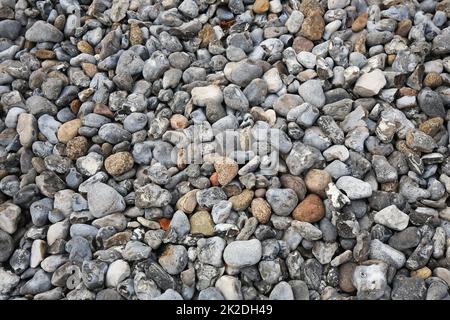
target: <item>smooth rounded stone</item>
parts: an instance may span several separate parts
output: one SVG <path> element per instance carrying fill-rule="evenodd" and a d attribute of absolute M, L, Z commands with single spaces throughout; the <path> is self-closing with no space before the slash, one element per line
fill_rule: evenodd
<path fill-rule="evenodd" d="M 327 171 L 316 169 L 312 169 L 307 172 L 304 179 L 306 187 L 310 192 L 320 195 L 321 197 L 325 197 L 325 190 L 328 186 L 328 185 L 331 181 L 331 177 Z"/>
<path fill-rule="evenodd" d="M 214 223 L 209 212 L 205 211 L 198 211 L 192 215 L 189 221 L 190 223 L 190 230 L 191 234 L 200 234 L 206 236 L 210 236 L 214 234 Z"/>
<path fill-rule="evenodd" d="M 325 208 L 323 204 L 322 199 L 318 196 L 314 194 L 308 194 L 298 205 L 294 210 L 291 216 L 296 220 L 313 223 L 318 221 L 324 217 L 325 213 Z"/>
<path fill-rule="evenodd" d="M 216 267 L 223 267 L 222 255 L 225 248 L 226 244 L 225 240 L 221 238 L 216 236 L 217 237 L 206 238 L 200 239 L 197 243 L 198 250 L 197 257 L 199 261 L 205 264 L 209 264 Z"/>
<path fill-rule="evenodd" d="M 423 88 L 417 96 L 417 100 L 420 108 L 427 116 L 432 117 L 445 117 L 445 110 L 443 102 L 439 94 L 429 88 Z"/>
<path fill-rule="evenodd" d="M 8 260 L 14 250 L 14 245 L 13 240 L 10 235 L 2 230 L 0 230 L 0 262 L 4 262 Z"/>
<path fill-rule="evenodd" d="M 169 274 L 174 275 L 178 274 L 183 271 L 187 264 L 188 260 L 188 256 L 187 251 L 185 247 L 181 245 L 169 245 L 163 252 L 159 258 L 158 261 L 160 264 Z"/>
<path fill-rule="evenodd" d="M 185 194 L 177 201 L 176 208 L 186 213 L 193 213 L 197 205 L 196 193 L 199 191 L 196 189 L 190 191 Z M 231 210 L 231 206 L 230 204 L 230 208 Z"/>
<path fill-rule="evenodd" d="M 126 141 L 131 139 L 131 133 L 117 125 L 118 124 L 109 124 L 109 123 L 102 126 L 101 127 L 98 132 L 99 137 L 108 142 L 112 144 L 117 144 L 121 142 Z"/>
<path fill-rule="evenodd" d="M 304 101 L 300 96 L 292 94 L 287 94 L 280 95 L 276 100 L 273 105 L 273 109 L 275 110 L 278 115 L 284 116 L 288 115 L 289 111 L 298 106 L 299 105 L 301 105 Z"/>
<path fill-rule="evenodd" d="M 58 140 L 56 134 L 61 124 L 60 122 L 55 120 L 52 116 L 46 115 L 42 115 L 38 120 L 38 127 L 40 131 L 47 139 L 50 143 L 54 144 L 58 143 Z"/>
<path fill-rule="evenodd" d="M 213 205 L 211 212 L 211 214 L 213 221 L 217 224 L 226 222 L 231 212 L 232 207 L 232 203 L 230 201 L 222 200 Z"/>
<path fill-rule="evenodd" d="M 223 95 L 225 104 L 230 108 L 235 110 L 242 111 L 247 111 L 249 106 L 249 103 L 247 98 L 245 95 L 237 85 L 231 84 L 229 85 L 223 89 Z"/>
<path fill-rule="evenodd" d="M 262 247 L 260 242 L 256 239 L 251 239 L 253 240 L 235 241 L 228 244 L 223 253 L 223 258 L 226 264 L 231 267 L 236 268 L 241 268 L 254 265 L 260 261 L 262 254 Z"/>
<path fill-rule="evenodd" d="M 134 165 L 134 160 L 132 156 L 129 152 L 119 152 L 112 155 L 105 159 L 104 165 L 107 172 L 113 176 L 118 176 L 132 169 Z"/>
<path fill-rule="evenodd" d="M 21 25 L 19 21 L 12 20 L 8 19 L 7 19 L 0 22 L 0 37 L 3 38 L 7 38 L 12 40 L 16 40 L 18 37 L 20 33 Z"/>
<path fill-rule="evenodd" d="M 172 197 L 171 193 L 167 190 L 163 189 L 159 186 L 155 184 L 148 184 L 136 190 L 135 195 L 135 205 L 140 208 L 160 207 L 164 207 L 171 201 Z"/>
<path fill-rule="evenodd" d="M 270 294 L 269 297 L 270 300 L 294 300 L 294 294 L 292 288 L 288 282 L 282 281 L 275 285 Z"/>
<path fill-rule="evenodd" d="M 124 211 L 126 206 L 125 202 L 122 196 L 113 188 L 101 182 L 97 182 L 88 189 L 87 196 L 90 211 L 93 216 L 97 218 L 100 218 L 109 214 Z"/>
<path fill-rule="evenodd" d="M 82 121 L 79 119 L 75 119 L 64 123 L 59 127 L 57 134 L 58 140 L 63 143 L 66 143 L 78 135 L 78 131 L 82 126 Z"/>
<path fill-rule="evenodd" d="M 22 108 L 18 107 L 11 107 L 13 108 L 9 109 L 4 120 L 4 123 L 7 128 L 16 128 L 19 115 L 26 112 L 27 111 Z"/>
<path fill-rule="evenodd" d="M 66 239 L 66 238 L 69 233 L 70 221 L 67 219 L 64 220 L 53 224 L 48 228 L 47 235 L 47 243 L 50 247 L 52 245 L 60 239 Z"/>
<path fill-rule="evenodd" d="M 148 119 L 146 115 L 142 113 L 132 113 L 126 117 L 123 122 L 124 128 L 126 130 L 132 133 L 133 133 L 145 128 L 147 124 Z"/>
<path fill-rule="evenodd" d="M 266 197 L 267 201 L 272 209 L 272 210 L 276 215 L 286 216 L 292 213 L 292 212 L 298 203 L 298 198 L 294 190 L 286 188 L 282 189 L 278 188 L 272 188 L 266 191 Z"/>
<path fill-rule="evenodd" d="M 373 239 L 370 244 L 370 259 L 377 259 L 383 261 L 392 266 L 398 269 L 405 265 L 406 260 L 405 255 L 401 252 L 393 248 L 377 239 Z"/>
<path fill-rule="evenodd" d="M 224 186 L 231 182 L 237 174 L 239 169 L 237 162 L 232 159 L 228 158 L 220 158 L 215 161 L 214 166 L 218 176 L 217 178 L 220 185 Z"/>
<path fill-rule="evenodd" d="M 260 79 L 256 78 L 258 79 L 253 79 L 245 88 L 243 91 L 248 101 L 250 106 L 254 106 L 259 105 L 264 102 L 265 99 L 267 94 L 267 83 L 262 79 Z M 274 106 L 274 110 L 276 110 L 275 107 L 275 103 Z"/>
<path fill-rule="evenodd" d="M 396 205 L 391 205 L 377 212 L 374 216 L 374 221 L 389 228 L 397 231 L 401 231 L 405 229 L 408 225 L 409 221 L 409 216 L 398 209 Z"/>
<path fill-rule="evenodd" d="M 120 259 L 115 261 L 110 264 L 106 274 L 105 281 L 106 286 L 109 287 L 116 287 L 124 280 L 129 277 L 131 271 L 130 268 L 129 264 L 125 261 Z"/>
<path fill-rule="evenodd" d="M 298 91 L 299 95 L 303 98 L 304 101 L 310 104 L 319 108 L 324 107 L 326 99 L 323 90 L 321 82 L 318 80 L 309 80 L 299 86 Z"/>
<path fill-rule="evenodd" d="M 231 82 L 241 87 L 246 87 L 253 79 L 257 78 L 261 78 L 263 74 L 263 69 L 257 64 L 251 60 L 243 60 L 239 62 L 231 62 L 226 65 L 224 69 L 224 73 L 226 78 Z"/>
<path fill-rule="evenodd" d="M 25 39 L 32 42 L 62 42 L 64 37 L 62 32 L 52 25 L 44 21 L 38 20 L 26 31 L 25 35 Z"/>
<path fill-rule="evenodd" d="M 191 94 L 193 103 L 198 106 L 205 107 L 209 105 L 216 105 L 221 104 L 223 100 L 223 96 L 222 92 L 219 87 L 214 85 L 203 87 L 196 87 L 192 89 Z"/>
<path fill-rule="evenodd" d="M 300 11 L 294 10 L 293 10 L 290 15 L 285 24 L 286 27 L 289 32 L 290 33 L 294 34 L 298 32 L 304 20 L 304 15 Z"/>
<path fill-rule="evenodd" d="M 398 276 L 393 282 L 392 290 L 391 295 L 392 300 L 424 300 L 426 295 L 427 289 L 425 285 L 425 281 L 423 279 L 416 277 L 412 277 Z"/>
<path fill-rule="evenodd" d="M 189 233 L 190 229 L 190 223 L 188 218 L 185 213 L 180 210 L 179 210 L 174 213 L 169 226 L 170 229 L 174 230 L 179 237 L 182 237 Z"/>
<path fill-rule="evenodd" d="M 42 260 L 44 260 L 45 255 L 46 251 L 47 245 L 44 240 L 34 240 L 31 249 L 30 262 L 30 266 L 31 268 L 35 268 L 39 266 Z"/>
<path fill-rule="evenodd" d="M 251 211 L 253 216 L 257 219 L 259 223 L 264 224 L 268 223 L 270 219 L 271 215 L 271 207 L 266 200 L 265 200 L 261 198 L 256 198 L 252 200 L 251 207 Z"/>
<path fill-rule="evenodd" d="M 440 267 L 438 267 L 433 270 L 433 275 L 440 278 L 446 282 L 447 286 L 450 286 L 450 272 L 448 269 Z"/>
<path fill-rule="evenodd" d="M 21 113 L 18 117 L 16 130 L 19 136 L 19 140 L 22 146 L 29 148 L 37 138 L 37 123 L 35 117 L 31 114 L 25 113 Z"/>
<path fill-rule="evenodd" d="M 47 273 L 41 269 L 38 269 L 37 271 L 32 278 L 23 285 L 20 289 L 20 294 L 23 295 L 34 295 L 50 290 L 52 286 L 51 283 L 51 277 L 49 273 Z"/>
<path fill-rule="evenodd" d="M 365 265 L 356 266 L 353 273 L 352 282 L 355 287 L 357 291 L 357 297 L 361 300 L 377 300 L 381 298 L 384 294 L 387 287 L 387 278 L 388 265 L 382 262 L 370 264 L 369 260 L 363 264 Z"/>
<path fill-rule="evenodd" d="M 226 301 L 227 300 L 242 300 L 243 296 L 242 295 L 241 287 L 241 283 L 238 278 L 228 275 L 224 275 L 217 279 L 217 280 L 215 284 L 215 288 L 217 288 L 220 292 Z"/>
<path fill-rule="evenodd" d="M 21 208 L 18 206 L 12 203 L 4 203 L 0 205 L 0 229 L 10 234 L 12 234 L 16 232 L 20 217 L 21 213 Z"/>
<path fill-rule="evenodd" d="M 372 188 L 370 184 L 359 179 L 355 178 L 351 176 L 343 176 L 338 179 L 336 183 L 337 187 L 345 192 L 349 199 L 354 200 L 362 199 L 370 197 L 372 194 Z"/>
<path fill-rule="evenodd" d="M 198 203 L 200 207 L 211 208 L 222 200 L 227 200 L 227 197 L 225 193 L 221 188 L 217 187 L 212 187 L 210 188 L 201 190 L 196 193 L 197 203 Z"/>

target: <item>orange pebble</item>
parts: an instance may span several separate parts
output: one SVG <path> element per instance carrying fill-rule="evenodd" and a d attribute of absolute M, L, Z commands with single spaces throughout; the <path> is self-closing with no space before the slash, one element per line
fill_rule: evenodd
<path fill-rule="evenodd" d="M 218 178 L 218 174 L 219 173 L 215 172 L 211 175 L 210 179 L 210 183 L 211 181 L 212 186 L 219 186 Z"/>
<path fill-rule="evenodd" d="M 161 227 L 164 231 L 168 230 L 171 220 L 166 218 L 161 218 L 159 221 L 159 223 Z"/>

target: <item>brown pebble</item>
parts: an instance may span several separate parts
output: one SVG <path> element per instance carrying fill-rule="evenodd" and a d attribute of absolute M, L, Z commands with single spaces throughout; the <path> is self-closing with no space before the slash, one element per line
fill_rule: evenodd
<path fill-rule="evenodd" d="M 282 187 L 285 188 L 293 189 L 297 196 L 299 201 L 303 200 L 305 198 L 306 192 L 306 186 L 302 178 L 289 174 L 283 174 L 280 178 L 280 182 Z"/>
<path fill-rule="evenodd" d="M 132 169 L 134 164 L 134 160 L 132 156 L 129 152 L 119 152 L 109 156 L 105 161 L 104 163 L 106 171 L 113 176 L 117 176 L 122 174 Z"/>
<path fill-rule="evenodd" d="M 239 167 L 235 160 L 225 157 L 219 159 L 215 161 L 214 165 L 215 169 L 218 174 L 218 180 L 219 184 L 223 186 L 229 184 L 236 176 L 239 169 Z"/>
<path fill-rule="evenodd" d="M 67 122 L 61 125 L 58 130 L 57 136 L 59 141 L 63 143 L 66 143 L 73 138 L 78 135 L 78 130 L 82 125 L 82 123 L 80 119 L 75 119 Z"/>
<path fill-rule="evenodd" d="M 293 42 L 292 47 L 296 53 L 299 53 L 303 51 L 311 52 L 313 47 L 314 47 L 314 43 L 310 40 L 302 36 L 298 36 L 294 38 Z"/>
<path fill-rule="evenodd" d="M 107 105 L 100 103 L 96 103 L 93 110 L 94 113 L 102 115 L 106 117 L 113 118 L 114 116 L 114 114 Z"/>
<path fill-rule="evenodd" d="M 75 114 L 75 115 L 78 114 L 79 109 L 81 106 L 81 101 L 77 99 L 73 100 L 72 100 L 70 104 L 70 108 L 71 112 Z"/>
<path fill-rule="evenodd" d="M 322 37 L 324 31 L 325 25 L 325 23 L 323 18 L 321 14 L 315 13 L 305 18 L 300 31 L 301 35 L 312 41 L 320 40 Z"/>
<path fill-rule="evenodd" d="M 170 124 L 173 129 L 183 129 L 187 127 L 188 123 L 188 119 L 184 116 L 180 114 L 174 114 L 170 119 Z"/>
<path fill-rule="evenodd" d="M 197 206 L 197 202 L 196 195 L 199 190 L 195 189 L 190 191 L 185 194 L 177 201 L 176 206 L 177 209 L 182 211 L 185 213 L 191 214 L 195 209 Z"/>
<path fill-rule="evenodd" d="M 253 5 L 252 9 L 255 13 L 260 14 L 262 14 L 268 11 L 270 6 L 268 0 L 256 0 Z"/>
<path fill-rule="evenodd" d="M 77 136 L 67 142 L 66 147 L 66 154 L 69 159 L 74 160 L 78 159 L 78 158 L 83 156 L 86 154 L 88 147 L 88 141 L 85 137 L 81 136 Z"/>
<path fill-rule="evenodd" d="M 362 30 L 366 27 L 368 18 L 368 13 L 366 12 L 358 16 L 352 24 L 352 31 L 354 32 L 358 32 Z"/>
<path fill-rule="evenodd" d="M 401 20 L 397 25 L 397 28 L 395 32 L 396 34 L 406 38 L 407 37 L 412 26 L 412 21 L 408 19 L 403 19 L 405 20 Z"/>
<path fill-rule="evenodd" d="M 130 26 L 130 44 L 133 45 L 138 45 L 142 43 L 143 41 L 143 37 L 142 32 L 138 24 L 136 23 L 132 23 Z"/>
<path fill-rule="evenodd" d="M 250 204 L 253 198 L 254 192 L 248 189 L 245 189 L 241 194 L 234 196 L 232 196 L 229 200 L 232 204 L 232 209 L 238 211 L 242 211 L 249 207 Z"/>
<path fill-rule="evenodd" d="M 53 59 L 57 56 L 56 55 L 52 50 L 41 49 L 38 49 L 35 54 L 38 59 L 46 60 L 47 59 Z"/>
<path fill-rule="evenodd" d="M 301 221 L 309 222 L 311 223 L 316 222 L 322 219 L 325 214 L 325 209 L 322 200 L 318 195 L 314 194 L 308 194 L 305 198 L 294 210 L 292 215 L 294 219 Z"/>
<path fill-rule="evenodd" d="M 400 97 L 407 96 L 415 96 L 417 95 L 417 91 L 414 89 L 407 87 L 403 87 L 398 90 Z"/>
<path fill-rule="evenodd" d="M 84 62 L 80 64 L 85 74 L 91 78 L 94 77 L 97 72 L 97 68 L 95 64 Z"/>
<path fill-rule="evenodd" d="M 342 264 L 339 268 L 339 286 L 341 290 L 347 293 L 351 293 L 355 291 L 356 289 L 353 284 L 352 280 L 354 271 L 357 265 L 356 264 L 352 262 L 347 262 L 349 263 Z"/>
<path fill-rule="evenodd" d="M 266 191 L 267 190 L 262 188 L 260 189 L 256 189 L 254 193 L 254 196 L 257 198 L 261 198 L 265 197 Z"/>
<path fill-rule="evenodd" d="M 202 41 L 200 46 L 204 48 L 208 46 L 210 42 L 214 41 L 216 38 L 215 33 L 212 26 L 209 24 L 205 24 L 202 29 L 198 34 L 198 36 Z"/>
<path fill-rule="evenodd" d="M 266 224 L 270 220 L 271 214 L 271 208 L 268 202 L 265 200 L 261 198 L 254 198 L 251 203 L 251 211 L 253 216 L 262 224 Z"/>
<path fill-rule="evenodd" d="M 82 40 L 77 43 L 77 47 L 80 52 L 89 54 L 93 55 L 94 54 L 94 50 L 93 47 L 86 41 Z"/>
<path fill-rule="evenodd" d="M 443 81 L 441 76 L 438 73 L 434 72 L 429 72 L 425 77 L 423 81 L 423 85 L 432 88 L 436 88 L 442 85 Z"/>
<path fill-rule="evenodd" d="M 325 191 L 329 184 L 332 180 L 330 175 L 327 171 L 323 170 L 315 169 L 311 169 L 306 173 L 304 181 L 306 186 L 309 191 L 318 195 L 323 198 L 327 197 Z"/>
<path fill-rule="evenodd" d="M 429 119 L 428 120 L 419 125 L 419 130 L 427 134 L 428 135 L 432 136 L 436 135 L 441 128 L 444 122 L 442 118 L 440 117 L 437 117 Z"/>

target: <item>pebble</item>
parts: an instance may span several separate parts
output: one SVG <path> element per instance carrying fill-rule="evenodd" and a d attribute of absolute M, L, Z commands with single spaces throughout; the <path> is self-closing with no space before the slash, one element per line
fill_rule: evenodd
<path fill-rule="evenodd" d="M 391 205 L 377 212 L 374 216 L 374 221 L 389 228 L 397 231 L 401 231 L 405 229 L 408 225 L 409 221 L 409 216 L 398 209 L 396 205 Z"/>
<path fill-rule="evenodd" d="M 361 97 L 371 97 L 377 95 L 380 91 L 386 84 L 386 80 L 384 75 L 382 71 L 376 68 L 373 72 L 366 73 L 359 77 L 356 83 L 354 88 L 354 92 Z"/>
<path fill-rule="evenodd" d="M 262 247 L 260 242 L 256 239 L 251 239 L 253 240 L 235 241 L 227 245 L 223 253 L 223 258 L 225 263 L 229 266 L 235 268 L 241 268 L 254 265 L 260 261 L 262 254 Z"/>
<path fill-rule="evenodd" d="M 316 222 L 322 219 L 325 214 L 325 209 L 321 198 L 314 194 L 310 194 L 305 197 L 294 210 L 292 214 L 293 218 L 297 220 L 312 223 Z"/>
<path fill-rule="evenodd" d="M 97 182 L 90 187 L 87 193 L 87 199 L 89 207 L 90 212 L 94 217 L 99 218 L 115 212 L 120 212 L 124 211 L 126 206 L 123 198 L 116 190 L 109 186 L 101 182 Z"/>
<path fill-rule="evenodd" d="M 251 207 L 251 211 L 253 216 L 257 219 L 259 223 L 264 224 L 268 223 L 270 219 L 271 215 L 272 212 L 271 207 L 267 201 L 261 198 L 256 198 L 252 200 Z"/>
<path fill-rule="evenodd" d="M 158 261 L 161 265 L 169 274 L 174 275 L 178 274 L 182 272 L 186 266 L 188 261 L 188 256 L 187 251 L 185 247 L 181 245 L 169 245 L 164 251 L 159 258 Z"/>
<path fill-rule="evenodd" d="M 269 203 L 272 210 L 276 215 L 286 216 L 292 213 L 298 202 L 298 198 L 294 190 L 290 189 L 282 189 L 275 188 L 267 190 L 266 195 L 267 202 Z"/>
<path fill-rule="evenodd" d="M 343 190 L 350 200 L 355 200 L 367 198 L 372 195 L 372 188 L 370 184 L 366 182 L 351 176 L 343 176 L 338 179 L 336 183 L 337 188 Z"/>

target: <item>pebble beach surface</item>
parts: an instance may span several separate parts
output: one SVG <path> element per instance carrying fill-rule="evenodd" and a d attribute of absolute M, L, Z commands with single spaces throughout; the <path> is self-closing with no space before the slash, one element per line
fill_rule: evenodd
<path fill-rule="evenodd" d="M 450 0 L 417 0 L 49 0 L 0 0 L 0 300 L 19 299 L 50 300 L 230 300 L 433 300 L 450 299 L 450 142 Z M 231 137 L 237 144 L 230 153 L 219 153 L 216 141 Z M 201 151 L 202 159 L 192 160 L 191 150 Z"/>

